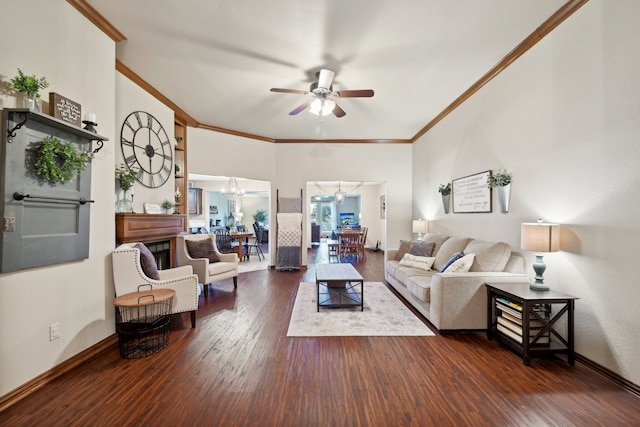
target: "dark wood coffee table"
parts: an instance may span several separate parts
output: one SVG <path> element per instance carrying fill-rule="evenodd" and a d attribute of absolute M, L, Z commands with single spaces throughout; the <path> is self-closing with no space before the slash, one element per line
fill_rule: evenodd
<path fill-rule="evenodd" d="M 351 264 L 345 263 L 338 264 L 318 264 L 316 267 L 317 303 L 317 312 L 321 307 L 331 307 L 331 308 L 359 306 L 363 312 L 363 278 Z"/>

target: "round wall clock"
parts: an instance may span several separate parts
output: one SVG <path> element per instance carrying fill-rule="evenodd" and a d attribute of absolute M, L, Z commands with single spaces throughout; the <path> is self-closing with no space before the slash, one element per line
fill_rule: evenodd
<path fill-rule="evenodd" d="M 152 114 L 142 111 L 135 111 L 127 116 L 123 123 L 121 130 L 121 149 L 124 160 L 128 167 L 137 169 L 136 181 L 147 187 L 154 188 L 162 186 L 169 178 L 173 170 L 173 154 L 169 137 L 161 124 Z"/>

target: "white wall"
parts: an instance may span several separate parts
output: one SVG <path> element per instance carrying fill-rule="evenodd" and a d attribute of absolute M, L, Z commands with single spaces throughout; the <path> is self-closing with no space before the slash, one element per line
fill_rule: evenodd
<path fill-rule="evenodd" d="M 519 245 L 520 224 L 540 218 L 562 224 L 561 252 L 546 255 L 545 281 L 553 288 L 579 297 L 576 306 L 576 351 L 600 364 L 640 385 L 640 320 L 635 312 L 640 296 L 636 263 L 640 255 L 640 201 L 636 196 L 640 191 L 639 99 L 640 39 L 640 3 L 632 0 L 610 2 L 591 0 L 547 37 L 414 144 L 414 217 L 428 218 L 430 231 L 508 242 L 517 249 Z M 439 184 L 474 173 L 503 167 L 514 174 L 510 213 L 499 213 L 496 201 L 492 214 L 444 214 L 437 189 Z M 527 253 L 529 274 L 532 255 Z"/>
<path fill-rule="evenodd" d="M 81 104 L 83 113 L 93 112 L 97 115 L 98 133 L 109 138 L 92 163 L 92 197 L 96 202 L 91 205 L 90 246 L 89 259 L 0 275 L 0 396 L 5 394 L 114 333 L 113 288 L 111 284 L 110 253 L 114 246 L 115 225 L 113 219 L 115 196 L 112 190 L 114 182 L 114 152 L 117 148 L 114 119 L 115 46 L 111 40 L 66 2 L 62 0 L 32 0 L 28 2 L 3 2 L 0 18 L 0 73 L 2 80 L 0 94 L 0 108 L 16 108 L 16 98 L 6 90 L 9 79 L 16 75 L 18 67 L 28 74 L 45 75 L 52 86 L 42 92 L 43 98 L 48 101 L 48 91 L 56 92 Z M 49 324 L 60 322 L 61 338 L 49 342 Z"/>

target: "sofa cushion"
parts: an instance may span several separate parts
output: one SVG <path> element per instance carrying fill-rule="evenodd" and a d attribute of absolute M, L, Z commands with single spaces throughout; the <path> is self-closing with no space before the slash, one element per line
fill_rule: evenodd
<path fill-rule="evenodd" d="M 444 271 L 443 267 L 455 253 L 462 252 L 472 239 L 466 238 L 451 237 L 442 243 L 442 245 L 436 254 L 436 258 L 434 264 L 432 268 L 439 271 Z"/>
<path fill-rule="evenodd" d="M 150 278 L 156 280 L 160 280 L 160 276 L 155 258 L 149 249 L 142 243 L 138 243 L 134 246 L 140 251 L 140 257 L 141 267 L 145 275 Z"/>
<path fill-rule="evenodd" d="M 418 276 L 430 276 L 435 272 L 419 269 L 419 268 L 404 266 L 399 265 L 395 272 L 394 277 L 399 281 L 405 284 L 405 287 L 409 277 Z"/>
<path fill-rule="evenodd" d="M 185 239 L 185 243 L 189 254 L 192 258 L 204 258 L 208 259 L 210 263 L 215 263 L 219 261 L 214 247 L 213 240 L 209 238 L 204 239 L 194 240 Z"/>
<path fill-rule="evenodd" d="M 501 272 L 505 267 L 511 255 L 511 248 L 507 243 L 501 242 L 487 242 L 476 240 L 472 240 L 464 249 L 465 254 L 475 253 L 475 259 L 469 271 L 474 272 Z"/>
<path fill-rule="evenodd" d="M 412 240 L 408 253 L 412 255 L 424 257 L 431 257 L 435 246 L 435 242 L 413 241 Z"/>
<path fill-rule="evenodd" d="M 510 257 L 503 271 L 504 272 L 512 273 L 517 274 L 524 274 L 524 259 L 520 253 L 512 252 Z"/>
<path fill-rule="evenodd" d="M 402 259 L 399 264 L 403 266 L 415 267 L 424 270 L 430 270 L 435 258 L 431 257 L 422 256 L 418 256 L 407 253 Z"/>
<path fill-rule="evenodd" d="M 212 276 L 229 272 L 234 270 L 237 268 L 237 264 L 234 262 L 217 262 L 213 263 L 209 263 L 208 270 L 209 275 Z"/>
<path fill-rule="evenodd" d="M 474 259 L 476 255 L 472 253 L 463 256 L 452 263 L 445 269 L 445 273 L 462 273 L 470 271 L 471 266 L 474 264 Z"/>
<path fill-rule="evenodd" d="M 396 255 L 395 260 L 400 261 L 409 250 L 411 243 L 411 241 L 401 240 L 400 242 L 400 246 Z"/>
<path fill-rule="evenodd" d="M 405 283 L 407 287 L 411 294 L 420 300 L 426 302 L 430 302 L 430 295 L 432 275 L 425 275 L 423 276 L 413 276 L 409 277 Z"/>

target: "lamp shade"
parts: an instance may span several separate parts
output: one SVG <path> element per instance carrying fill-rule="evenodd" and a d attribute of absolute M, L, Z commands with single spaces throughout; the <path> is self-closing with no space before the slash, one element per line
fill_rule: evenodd
<path fill-rule="evenodd" d="M 427 231 L 427 221 L 422 219 L 417 219 L 419 220 L 413 220 L 412 227 L 413 234 L 414 233 L 426 233 Z"/>
<path fill-rule="evenodd" d="M 555 224 L 539 222 L 537 223 L 521 223 L 521 249 L 536 252 L 556 252 L 560 250 L 559 239 L 560 224 Z"/>

